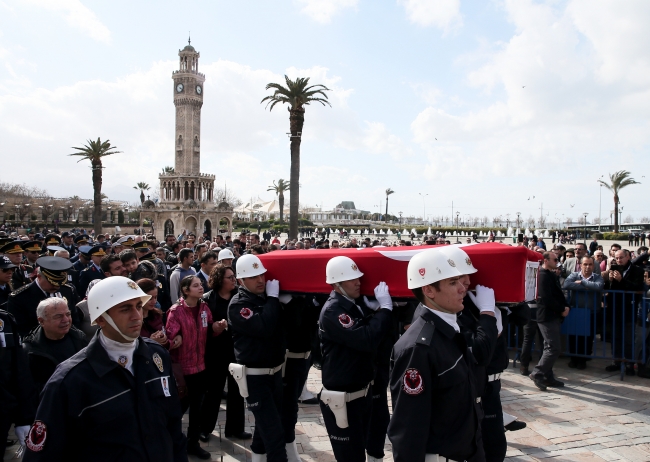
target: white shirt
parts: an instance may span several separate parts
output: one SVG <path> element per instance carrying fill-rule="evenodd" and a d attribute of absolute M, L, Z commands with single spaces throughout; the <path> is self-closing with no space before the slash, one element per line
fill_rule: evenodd
<path fill-rule="evenodd" d="M 118 342 L 107 338 L 101 330 L 99 336 L 99 341 L 106 351 L 110 359 L 125 367 L 132 375 L 134 374 L 133 365 L 133 354 L 137 346 L 137 340 L 127 343 Z"/>
<path fill-rule="evenodd" d="M 455 314 L 442 312 L 440 311 L 434 310 L 428 307 L 425 308 L 429 309 L 433 313 L 439 317 L 454 329 L 458 333 L 460 333 L 460 329 L 457 320 L 457 315 Z"/>

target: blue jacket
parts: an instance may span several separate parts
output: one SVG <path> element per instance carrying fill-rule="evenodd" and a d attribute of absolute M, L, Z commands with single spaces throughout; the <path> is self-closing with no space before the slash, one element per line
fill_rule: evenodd
<path fill-rule="evenodd" d="M 581 272 L 572 272 L 563 283 L 563 290 L 570 290 L 569 298 L 571 307 L 595 309 L 600 308 L 602 299 L 602 293 L 604 285 L 604 281 L 601 275 L 593 273 L 589 281 L 583 278 Z"/>

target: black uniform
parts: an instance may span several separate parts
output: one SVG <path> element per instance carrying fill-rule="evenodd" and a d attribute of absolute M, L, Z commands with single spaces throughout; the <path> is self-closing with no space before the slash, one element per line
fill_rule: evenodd
<path fill-rule="evenodd" d="M 86 348 L 70 359 L 60 365 L 44 389 L 34 424 L 27 439 L 27 448 L 24 461 L 114 461 L 148 461 L 152 462 L 187 461 L 185 438 L 181 430 L 181 406 L 168 352 L 153 340 L 140 338 L 133 356 L 134 375 L 111 359 L 100 342 L 97 334 Z M 163 387 L 163 378 L 167 387 L 167 394 Z"/>
<path fill-rule="evenodd" d="M 32 425 L 38 401 L 38 395 L 28 367 L 27 360 L 17 328 L 15 320 L 11 314 L 4 310 L 0 310 L 0 456 L 4 455 L 8 432 L 13 422 L 17 426 Z"/>
<path fill-rule="evenodd" d="M 34 275 L 34 269 L 32 266 L 22 263 L 15 269 L 13 276 L 12 277 L 12 287 L 16 290 L 32 282 Z"/>
<path fill-rule="evenodd" d="M 326 390 L 352 393 L 368 388 L 375 376 L 376 356 L 380 344 L 390 330 L 392 314 L 390 310 L 380 309 L 375 313 L 360 299 L 355 303 L 338 293 L 333 291 L 321 311 L 319 320 L 322 355 L 322 383 Z M 372 405 L 372 394 L 368 392 L 365 396 L 347 403 L 348 428 L 337 427 L 335 416 L 328 406 L 321 401 L 320 406 L 336 459 L 348 462 L 366 461 L 365 451 Z"/>
<path fill-rule="evenodd" d="M 36 313 L 36 308 L 41 301 L 51 296 L 58 296 L 65 297 L 69 308 L 72 314 L 72 319 L 74 327 L 80 327 L 84 315 L 77 309 L 76 304 L 78 301 L 75 289 L 71 286 L 66 284 L 59 287 L 59 291 L 55 294 L 46 294 L 38 285 L 35 281 L 13 292 L 9 297 L 7 305 L 7 309 L 15 318 L 17 322 L 19 333 L 25 336 L 34 328 L 38 325 Z"/>
<path fill-rule="evenodd" d="M 88 286 L 92 280 L 99 279 L 103 279 L 106 277 L 103 272 L 99 269 L 93 264 L 90 264 L 89 266 L 81 271 L 79 275 L 78 291 L 85 296 Z"/>
<path fill-rule="evenodd" d="M 284 364 L 286 349 L 281 307 L 278 299 L 274 297 L 258 296 L 240 287 L 237 294 L 231 299 L 228 310 L 228 323 L 232 333 L 236 363 L 252 368 L 273 368 Z M 267 454 L 268 462 L 287 461 L 284 437 L 281 419 L 282 383 L 281 370 L 272 375 L 247 375 L 248 392 L 247 405 L 253 414 L 256 422 L 251 448 L 256 454 Z"/>
<path fill-rule="evenodd" d="M 68 251 L 70 259 L 74 257 L 78 254 L 78 250 L 76 246 L 73 244 L 69 246 L 63 243 L 61 243 L 60 246 L 66 250 L 67 251 Z"/>
<path fill-rule="evenodd" d="M 480 429 L 480 423 L 483 412 L 476 390 L 475 375 L 476 362 L 463 335 L 458 333 L 439 316 L 425 308 L 420 316 L 396 343 L 393 350 L 390 384 L 393 412 L 387 434 L 393 446 L 393 457 L 396 462 L 423 462 L 426 454 L 435 454 L 455 460 L 484 460 Z"/>
<path fill-rule="evenodd" d="M 6 283 L 4 287 L 0 287 L 0 307 L 5 308 L 7 307 L 1 305 L 5 304 L 8 300 L 10 293 L 11 295 L 12 290 L 11 285 Z"/>

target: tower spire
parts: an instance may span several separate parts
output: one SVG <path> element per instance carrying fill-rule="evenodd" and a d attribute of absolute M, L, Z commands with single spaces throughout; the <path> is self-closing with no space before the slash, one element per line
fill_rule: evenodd
<path fill-rule="evenodd" d="M 188 32 L 188 45 L 191 45 L 191 34 L 192 33 Z"/>

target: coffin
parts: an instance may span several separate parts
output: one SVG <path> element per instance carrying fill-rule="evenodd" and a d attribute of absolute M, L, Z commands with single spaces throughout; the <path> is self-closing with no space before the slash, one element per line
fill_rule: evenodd
<path fill-rule="evenodd" d="M 281 292 L 302 293 L 319 293 L 326 294 L 331 291 L 331 286 L 325 283 L 325 270 L 327 262 L 334 257 L 340 255 L 352 258 L 363 273 L 361 291 L 363 295 L 373 295 L 373 289 L 382 280 L 388 284 L 391 295 L 395 298 L 414 298 L 412 292 L 408 289 L 406 273 L 409 260 L 415 253 L 442 246 L 418 246 L 416 247 L 378 247 L 363 249 L 337 249 L 315 250 L 276 251 L 259 256 L 267 270 L 266 279 L 279 279 Z M 494 289 L 496 300 L 501 303 L 516 303 L 533 300 L 536 296 L 537 269 L 542 258 L 541 254 L 522 247 L 515 247 L 498 243 L 461 244 L 462 249 L 467 252 L 478 272 L 471 276 L 472 287 L 477 284 L 485 285 Z"/>

